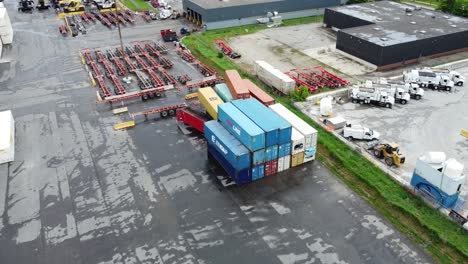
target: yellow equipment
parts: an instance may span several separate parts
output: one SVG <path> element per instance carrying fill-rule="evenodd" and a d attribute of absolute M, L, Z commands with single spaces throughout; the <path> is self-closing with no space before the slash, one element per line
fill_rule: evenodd
<path fill-rule="evenodd" d="M 113 126 L 114 130 L 118 130 L 130 128 L 134 127 L 136 125 L 135 121 L 127 121 L 129 122 L 125 122 L 117 124 L 116 124 Z"/>
<path fill-rule="evenodd" d="M 462 129 L 460 132 L 461 135 L 468 138 L 468 130 L 466 130 Z"/>
<path fill-rule="evenodd" d="M 70 1 L 64 1 L 65 5 L 63 8 L 64 12 L 68 13 L 71 12 L 83 11 L 85 10 L 84 5 L 80 2 L 82 1 L 72 0 Z"/>
<path fill-rule="evenodd" d="M 383 158 L 385 162 L 388 166 L 396 165 L 398 167 L 404 164 L 405 160 L 405 157 L 400 153 L 399 152 L 399 145 L 395 143 L 386 143 L 374 147 L 373 152 L 374 156 L 381 159 Z"/>

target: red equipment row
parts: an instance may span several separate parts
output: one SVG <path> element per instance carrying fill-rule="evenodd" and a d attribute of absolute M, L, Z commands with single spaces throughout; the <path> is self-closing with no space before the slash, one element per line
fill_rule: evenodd
<path fill-rule="evenodd" d="M 349 82 L 331 73 L 320 66 L 315 66 L 316 71 L 309 69 L 297 70 L 299 69 L 292 69 L 291 72 L 284 73 L 294 80 L 295 80 L 298 85 L 303 85 L 307 87 L 310 91 L 314 92 L 318 89 L 326 86 L 331 88 L 349 85 Z"/>
<path fill-rule="evenodd" d="M 208 77 L 209 76 L 214 76 L 216 73 L 203 64 L 192 55 L 180 47 L 178 46 L 176 46 L 176 48 L 180 56 L 186 61 L 195 63 L 200 70 L 201 70 L 202 74 Z"/>
<path fill-rule="evenodd" d="M 228 55 L 232 53 L 234 51 L 220 38 L 218 38 L 215 40 L 219 47 L 220 47 L 224 54 Z"/>

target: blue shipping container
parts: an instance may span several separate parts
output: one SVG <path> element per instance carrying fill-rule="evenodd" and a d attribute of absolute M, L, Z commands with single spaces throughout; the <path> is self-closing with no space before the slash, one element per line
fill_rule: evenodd
<path fill-rule="evenodd" d="M 252 166 L 256 166 L 260 164 L 265 163 L 265 150 L 263 149 L 261 149 L 251 153 L 252 157 L 252 163 L 251 161 Z"/>
<path fill-rule="evenodd" d="M 265 148 L 265 136 L 264 131 L 260 128 L 231 103 L 226 103 L 218 105 L 218 119 L 224 126 L 230 132 L 246 146 L 249 150 L 254 151 Z"/>
<path fill-rule="evenodd" d="M 250 152 L 233 136 L 219 123 L 213 120 L 204 123 L 204 134 L 209 144 L 212 144 L 229 162 L 236 170 L 241 170 L 250 167 Z"/>
<path fill-rule="evenodd" d="M 262 164 L 258 166 L 252 168 L 251 172 L 252 178 L 252 180 L 256 180 L 260 179 L 264 177 L 264 164 Z"/>
<path fill-rule="evenodd" d="M 291 153 L 291 143 L 286 143 L 278 146 L 278 158 L 284 157 L 290 155 Z"/>
<path fill-rule="evenodd" d="M 224 157 L 217 149 L 217 148 L 210 144 L 207 144 L 208 150 L 208 151 L 218 162 L 225 171 L 234 181 L 237 185 L 241 185 L 246 183 L 251 182 L 251 170 L 250 168 L 241 170 L 236 170 Z"/>
<path fill-rule="evenodd" d="M 270 146 L 265 149 L 265 156 L 266 162 L 273 160 L 278 158 L 278 145 L 272 145 L 274 146 Z"/>
<path fill-rule="evenodd" d="M 269 146 L 277 144 L 282 144 L 290 142 L 291 137 L 292 129 L 291 125 L 285 120 L 273 111 L 258 101 L 257 99 L 251 98 L 252 99 L 240 100 L 236 100 L 231 103 L 235 106 L 248 117 L 256 124 L 265 131 L 266 135 L 266 146 Z"/>
<path fill-rule="evenodd" d="M 221 84 L 216 84 L 215 87 L 214 86 L 216 92 L 221 98 L 224 102 L 229 102 L 233 100 L 233 98 L 230 91 L 228 87 L 225 83 L 219 83 Z"/>

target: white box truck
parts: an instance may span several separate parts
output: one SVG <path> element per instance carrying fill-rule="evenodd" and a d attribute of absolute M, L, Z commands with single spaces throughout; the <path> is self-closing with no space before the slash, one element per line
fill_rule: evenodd
<path fill-rule="evenodd" d="M 350 98 L 353 103 L 368 104 L 374 104 L 379 106 L 383 106 L 387 108 L 392 108 L 395 102 L 395 98 L 388 93 L 374 88 L 363 87 L 359 86 L 360 87 L 355 87 L 350 90 L 349 95 Z"/>
<path fill-rule="evenodd" d="M 451 91 L 454 85 L 454 83 L 448 75 L 440 74 L 437 73 L 432 70 L 428 69 L 413 69 L 415 70 L 407 71 L 403 72 L 403 80 L 407 83 L 416 83 L 421 87 L 425 87 L 430 88 L 435 90 L 442 89 L 447 91 Z"/>
<path fill-rule="evenodd" d="M 14 119 L 12 115 L 11 111 L 4 111 L 0 113 L 0 164 L 9 162 L 14 161 L 15 149 L 15 128 Z"/>
<path fill-rule="evenodd" d="M 312 127 L 281 104 L 278 103 L 273 105 L 269 106 L 273 111 L 279 115 L 289 123 L 299 132 L 303 135 L 305 139 L 304 154 L 304 163 L 315 159 L 315 156 L 317 148 L 317 137 L 318 133 L 317 130 Z"/>

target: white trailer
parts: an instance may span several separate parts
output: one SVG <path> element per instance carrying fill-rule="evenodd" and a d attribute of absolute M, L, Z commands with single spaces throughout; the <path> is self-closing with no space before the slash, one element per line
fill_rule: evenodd
<path fill-rule="evenodd" d="M 459 86 L 463 86 L 465 79 L 459 72 L 450 70 L 448 69 L 430 68 L 424 68 L 423 70 L 431 71 L 439 75 L 445 75 L 449 77 L 449 79 L 453 81 L 455 85 Z"/>
<path fill-rule="evenodd" d="M 273 111 L 279 115 L 289 123 L 299 132 L 303 135 L 305 139 L 304 154 L 304 163 L 315 159 L 315 156 L 317 148 L 317 138 L 318 132 L 312 127 L 281 104 L 278 103 L 273 105 L 269 106 Z"/>
<path fill-rule="evenodd" d="M 374 88 L 363 87 L 359 86 L 361 87 L 356 87 L 352 88 L 349 92 L 349 97 L 353 103 L 368 104 L 374 104 L 379 106 L 383 106 L 387 108 L 392 108 L 395 102 L 395 98 L 388 93 Z"/>
<path fill-rule="evenodd" d="M 402 89 L 410 95 L 410 98 L 414 99 L 419 100 L 424 96 L 424 89 L 420 88 L 418 84 L 414 83 L 396 82 L 390 82 L 386 79 L 382 77 L 379 81 L 381 85 L 382 84 L 390 85 L 390 87 L 395 88 L 400 88 Z"/>
<path fill-rule="evenodd" d="M 286 95 L 290 95 L 293 90 L 294 90 L 296 85 L 295 81 L 285 74 L 264 61 L 255 61 L 254 66 L 254 70 L 255 74 L 262 82 Z"/>
<path fill-rule="evenodd" d="M 370 129 L 366 127 L 364 127 L 360 125 L 355 125 L 349 124 L 344 127 L 343 132 L 343 136 L 351 140 L 355 139 L 366 140 L 378 140 L 380 137 L 380 133 L 376 131 Z"/>
<path fill-rule="evenodd" d="M 12 44 L 13 38 L 13 31 L 10 19 L 6 8 L 4 7 L 0 7 L 0 41 L 1 41 L 3 45 L 10 44 Z"/>
<path fill-rule="evenodd" d="M 12 115 L 11 111 L 4 111 L 0 113 L 0 164 L 9 162 L 14 161 L 15 149 L 15 128 L 14 119 Z"/>
<path fill-rule="evenodd" d="M 454 83 L 448 75 L 440 74 L 428 69 L 427 70 L 423 69 L 414 69 L 416 70 L 407 71 L 403 72 L 403 78 L 404 82 L 409 83 L 416 83 L 421 87 L 425 87 L 430 88 L 435 90 L 442 89 L 447 91 L 451 91 L 454 85 Z"/>

